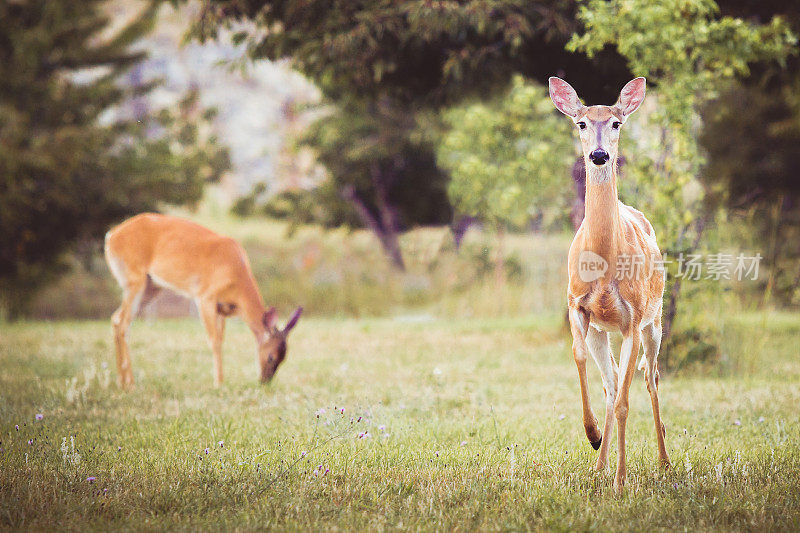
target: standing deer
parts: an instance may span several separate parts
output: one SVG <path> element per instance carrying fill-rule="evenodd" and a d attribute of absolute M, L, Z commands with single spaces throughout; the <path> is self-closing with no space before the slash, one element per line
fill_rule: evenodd
<path fill-rule="evenodd" d="M 573 339 L 572 351 L 578 371 L 582 401 L 583 423 L 587 437 L 594 449 L 600 449 L 596 470 L 605 470 L 608 459 L 608 448 L 615 415 L 618 425 L 618 457 L 614 488 L 620 493 L 626 481 L 625 435 L 630 389 L 641 344 L 645 346 L 642 362 L 653 411 L 660 464 L 667 468 L 670 464 L 665 445 L 665 430 L 661 420 L 658 395 L 659 378 L 657 360 L 662 333 L 661 322 L 664 279 L 660 253 L 652 226 L 642 213 L 618 201 L 617 184 L 617 160 L 620 129 L 629 115 L 637 109 L 645 97 L 645 78 L 639 77 L 627 83 L 614 106 L 583 106 L 572 86 L 557 77 L 550 77 L 549 82 L 550 97 L 556 108 L 572 119 L 578 128 L 586 167 L 585 216 L 570 247 L 568 262 L 569 281 L 568 292 L 569 321 Z M 586 360 L 589 352 L 600 369 L 606 397 L 606 408 L 603 434 L 599 434 L 587 391 Z M 623 338 L 619 368 L 610 351 L 608 331 L 620 331 Z"/>
<path fill-rule="evenodd" d="M 299 319 L 302 309 L 298 307 L 282 330 L 277 327 L 274 307 L 265 308 L 244 250 L 236 241 L 187 220 L 158 214 L 145 213 L 133 217 L 107 232 L 105 240 L 105 257 L 111 271 L 123 290 L 123 301 L 112 317 L 115 339 L 119 384 L 126 389 L 134 382 L 126 336 L 130 323 L 140 307 L 155 297 L 163 287 L 194 299 L 205 327 L 213 354 L 214 384 L 219 387 L 223 380 L 221 351 L 225 318 L 234 315 L 240 315 L 251 329 L 257 341 L 261 382 L 270 380 L 285 357 L 287 349 L 286 338 Z"/>

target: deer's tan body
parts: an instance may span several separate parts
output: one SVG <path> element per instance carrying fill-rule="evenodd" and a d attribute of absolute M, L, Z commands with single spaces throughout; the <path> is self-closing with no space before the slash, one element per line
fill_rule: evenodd
<path fill-rule="evenodd" d="M 594 214 L 588 216 L 589 221 L 584 220 L 578 230 L 571 245 L 568 259 L 569 283 L 568 294 L 570 306 L 588 311 L 591 325 L 607 331 L 619 331 L 626 334 L 634 324 L 644 325 L 653 322 L 661 317 L 661 306 L 664 287 L 664 277 L 657 267 L 662 258 L 652 226 L 638 210 L 619 202 L 617 206 L 620 242 L 605 243 L 602 235 L 597 234 Z M 578 276 L 580 255 L 584 250 L 590 250 L 609 260 L 608 270 L 601 278 L 588 282 Z M 616 274 L 620 267 L 615 260 L 619 257 L 643 257 L 642 263 L 637 265 L 638 270 L 654 272 L 644 283 L 624 276 L 618 280 Z M 599 196 L 617 195 L 615 184 L 592 186 L 592 194 Z M 638 276 L 639 272 L 632 272 L 632 277 Z M 637 316 L 637 309 L 642 316 Z"/>
<path fill-rule="evenodd" d="M 660 463 L 668 467 L 669 460 L 665 444 L 665 431 L 661 419 L 658 395 L 658 369 L 657 360 L 661 338 L 661 321 L 664 278 L 660 253 L 653 228 L 642 213 L 618 201 L 617 170 L 619 129 L 645 98 L 645 79 L 640 77 L 627 83 L 614 106 L 583 106 L 571 85 L 557 78 L 550 78 L 550 95 L 556 108 L 571 118 L 578 127 L 586 169 L 585 217 L 571 244 L 568 261 L 569 283 L 567 292 L 570 324 L 573 337 L 573 356 L 578 370 L 585 432 L 593 447 L 600 450 L 596 468 L 601 471 L 607 467 L 609 441 L 615 418 L 618 424 L 618 458 L 614 486 L 620 492 L 626 479 L 625 435 L 629 401 L 628 396 L 640 347 L 644 346 L 643 368 L 653 411 Z M 590 354 L 601 371 L 606 397 L 606 409 L 603 433 L 599 432 L 589 399 L 585 364 Z M 610 351 L 608 331 L 620 331 L 623 337 L 619 367 Z M 585 268 L 598 260 L 605 269 Z"/>
<path fill-rule="evenodd" d="M 136 216 L 122 223 L 107 234 L 106 251 L 109 265 L 118 280 L 121 276 L 128 281 L 149 275 L 157 286 L 169 289 L 196 300 L 214 299 L 218 304 L 231 305 L 241 304 L 241 313 L 246 308 L 252 312 L 264 308 L 245 252 L 235 240 L 220 235 L 191 221 L 163 215 L 146 213 Z"/>
<path fill-rule="evenodd" d="M 112 317 L 115 336 L 120 385 L 128 386 L 133 383 L 129 352 L 125 338 L 130 323 L 141 305 L 153 298 L 161 288 L 167 288 L 191 298 L 195 301 L 206 329 L 214 356 L 214 380 L 218 386 L 222 381 L 221 348 L 225 318 L 232 315 L 240 315 L 253 332 L 259 347 L 262 382 L 270 379 L 285 355 L 286 348 L 285 337 L 299 316 L 299 308 L 284 332 L 275 327 L 275 311 L 264 307 L 245 252 L 235 240 L 221 235 L 188 220 L 159 214 L 145 213 L 131 218 L 106 233 L 105 254 L 108 265 L 124 292 L 122 304 Z"/>

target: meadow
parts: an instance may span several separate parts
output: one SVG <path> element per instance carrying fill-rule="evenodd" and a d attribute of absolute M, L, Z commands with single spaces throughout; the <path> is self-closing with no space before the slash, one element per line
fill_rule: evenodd
<path fill-rule="evenodd" d="M 724 317 L 724 363 L 716 368 L 664 375 L 661 384 L 662 409 L 673 468 L 659 471 L 648 396 L 639 372 L 632 387 L 628 437 L 629 482 L 622 497 L 612 493 L 613 472 L 593 472 L 595 454 L 583 435 L 576 375 L 560 311 L 504 318 L 438 318 L 434 315 L 401 313 L 380 318 L 303 318 L 290 339 L 288 359 L 268 386 L 258 384 L 252 337 L 240 321 L 230 322 L 225 345 L 226 382 L 219 390 L 212 387 L 211 356 L 198 320 L 136 320 L 130 334 L 136 389 L 125 393 L 116 386 L 110 326 L 107 321 L 19 322 L 2 326 L 0 344 L 0 528 L 38 530 L 286 529 L 291 530 L 797 530 L 800 526 L 800 361 L 797 357 L 800 319 L 796 313 L 742 312 Z M 602 387 L 593 364 L 589 370 L 595 411 L 603 416 Z"/>

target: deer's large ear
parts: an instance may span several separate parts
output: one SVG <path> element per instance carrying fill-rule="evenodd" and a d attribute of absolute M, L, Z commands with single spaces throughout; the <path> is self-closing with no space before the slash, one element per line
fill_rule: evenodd
<path fill-rule="evenodd" d="M 264 327 L 268 330 L 274 329 L 277 318 L 276 308 L 271 307 L 263 314 L 262 320 Z"/>
<path fill-rule="evenodd" d="M 551 100 L 557 109 L 566 115 L 576 118 L 583 107 L 574 88 L 567 82 L 557 77 L 549 77 L 549 92 Z"/>
<path fill-rule="evenodd" d="M 644 77 L 638 77 L 628 82 L 623 88 L 615 106 L 625 117 L 636 111 L 644 99 L 646 90 L 646 81 Z"/>
<path fill-rule="evenodd" d="M 288 334 L 295 326 L 299 318 L 303 311 L 303 307 L 298 307 L 288 321 L 286 326 L 283 331 L 284 334 Z"/>

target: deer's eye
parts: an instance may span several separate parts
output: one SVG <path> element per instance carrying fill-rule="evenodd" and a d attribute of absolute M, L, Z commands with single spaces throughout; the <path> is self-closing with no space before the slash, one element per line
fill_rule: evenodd
<path fill-rule="evenodd" d="M 622 124 L 622 123 L 618 121 L 614 121 L 612 124 L 612 128 L 615 129 L 619 129 L 619 128 Z"/>
<path fill-rule="evenodd" d="M 583 130 L 584 129 L 586 128 L 586 124 L 584 121 L 580 121 L 576 123 L 579 128 Z"/>

